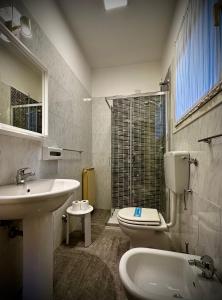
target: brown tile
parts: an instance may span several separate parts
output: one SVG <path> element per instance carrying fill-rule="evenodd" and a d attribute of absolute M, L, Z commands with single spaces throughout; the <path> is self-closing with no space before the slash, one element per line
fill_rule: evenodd
<path fill-rule="evenodd" d="M 64 299 L 68 300 L 74 299 L 78 300 L 99 299 L 108 299 L 112 300 L 117 299 L 115 285 L 113 276 L 111 272 L 105 263 L 96 256 L 86 252 L 76 250 L 71 257 L 64 255 L 57 255 L 55 261 L 54 295 L 54 299 L 57 300 Z"/>
<path fill-rule="evenodd" d="M 96 209 L 93 211 L 91 218 L 92 216 L 91 223 L 94 224 L 99 225 L 103 225 L 103 227 L 108 220 L 110 216 L 110 210 Z"/>
<path fill-rule="evenodd" d="M 121 231 L 118 227 L 105 227 L 105 223 L 110 214 L 106 211 L 102 210 L 95 210 L 95 213 L 92 217 L 92 244 L 87 248 L 84 247 L 83 237 L 81 232 L 73 232 L 70 236 L 70 246 L 63 244 L 55 250 L 54 284 L 54 299 L 57 300 L 69 299 L 82 300 L 100 300 L 104 299 L 109 300 L 115 299 L 120 300 L 127 300 L 126 296 L 119 277 L 118 267 L 120 258 L 129 248 L 129 240 Z"/>

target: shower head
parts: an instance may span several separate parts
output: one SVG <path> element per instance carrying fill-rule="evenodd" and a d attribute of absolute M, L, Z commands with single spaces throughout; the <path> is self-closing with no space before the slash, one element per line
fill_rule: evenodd
<path fill-rule="evenodd" d="M 170 84 L 170 80 L 166 79 L 168 80 L 165 80 L 159 83 L 160 86 L 160 90 L 163 91 L 169 91 Z"/>
<path fill-rule="evenodd" d="M 167 80 L 159 82 L 159 85 L 162 86 L 168 85 L 170 82 L 169 80 Z"/>

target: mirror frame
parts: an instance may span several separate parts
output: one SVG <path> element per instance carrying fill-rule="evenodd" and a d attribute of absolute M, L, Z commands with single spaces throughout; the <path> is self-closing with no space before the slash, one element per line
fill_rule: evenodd
<path fill-rule="evenodd" d="M 0 30 L 9 40 L 29 61 L 37 66 L 42 72 L 42 134 L 36 132 L 24 129 L 10 125 L 0 123 L 0 134 L 9 135 L 20 137 L 33 139 L 37 140 L 41 140 L 48 136 L 48 70 L 41 62 L 23 43 L 0 21 Z"/>

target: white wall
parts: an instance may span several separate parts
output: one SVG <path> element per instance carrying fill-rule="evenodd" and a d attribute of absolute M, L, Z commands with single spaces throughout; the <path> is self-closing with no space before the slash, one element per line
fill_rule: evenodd
<path fill-rule="evenodd" d="M 24 4 L 40 26 L 49 39 L 53 44 L 71 69 L 87 90 L 90 94 L 91 90 L 91 69 L 83 54 L 82 53 L 80 48 L 71 31 L 67 25 L 54 0 L 24 0 Z"/>
<path fill-rule="evenodd" d="M 41 70 L 37 69 L 34 65 L 26 61 L 23 56 L 18 55 L 19 52 L 14 53 L 14 51 L 10 51 L 10 46 L 9 48 L 0 46 L 0 58 L 1 56 L 0 65 L 0 81 L 7 85 L 15 88 L 27 95 L 28 95 L 35 100 L 42 102 L 42 74 Z"/>
<path fill-rule="evenodd" d="M 92 97 L 103 97 L 119 95 L 128 95 L 141 92 L 154 92 L 159 90 L 160 75 L 161 71 L 159 62 L 149 62 L 147 63 L 137 64 L 106 68 L 102 68 L 93 70 L 92 89 Z"/>
<path fill-rule="evenodd" d="M 188 2 L 188 0 L 179 0 L 175 11 L 174 17 L 169 34 L 167 41 L 165 50 L 163 55 L 161 67 L 161 74 L 163 81 L 175 54 L 175 42 L 181 25 L 183 17 L 185 14 Z"/>
<path fill-rule="evenodd" d="M 104 98 L 93 98 L 92 105 L 92 159 L 96 174 L 96 208 L 105 209 L 111 209 L 111 112 Z"/>

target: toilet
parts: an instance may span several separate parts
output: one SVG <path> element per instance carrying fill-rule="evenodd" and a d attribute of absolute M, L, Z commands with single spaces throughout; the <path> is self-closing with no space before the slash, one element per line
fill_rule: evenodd
<path fill-rule="evenodd" d="M 163 216 L 157 209 L 136 207 L 127 207 L 119 210 L 117 217 L 121 230 L 130 238 L 131 248 L 138 247 L 144 247 L 155 248 L 165 250 L 172 250 L 169 235 L 169 228 L 174 226 L 176 222 L 177 202 L 180 195 L 188 188 L 189 170 L 189 165 L 190 153 L 183 151 L 173 151 L 165 153 L 164 157 L 164 165 L 165 181 L 169 196 L 170 202 L 170 209 L 169 218 L 170 220 L 167 224 Z"/>

